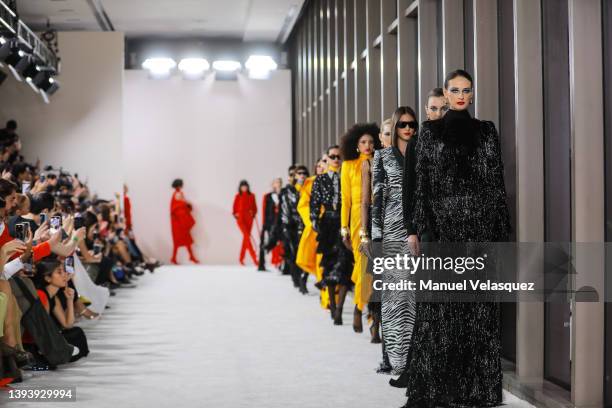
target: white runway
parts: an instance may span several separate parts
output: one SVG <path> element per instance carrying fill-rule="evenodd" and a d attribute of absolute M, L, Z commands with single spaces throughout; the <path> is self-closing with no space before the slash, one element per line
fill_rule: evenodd
<path fill-rule="evenodd" d="M 370 344 L 366 324 L 364 333 L 358 335 L 352 332 L 352 304 L 348 298 L 342 327 L 334 327 L 329 317 L 318 305 L 318 292 L 313 288 L 309 296 L 302 296 L 291 285 L 290 278 L 276 272 L 258 273 L 251 267 L 182 266 L 161 268 L 154 274 L 141 277 L 136 289 L 120 289 L 116 297 L 111 298 L 111 308 L 99 322 L 81 322 L 89 338 L 91 353 L 86 359 L 53 372 L 37 373 L 25 372 L 24 382 L 14 388 L 50 386 L 76 386 L 77 403 L 44 403 L 45 407 L 127 408 L 132 407 L 290 408 L 397 408 L 405 403 L 404 390 L 392 388 L 387 384 L 390 377 L 374 373 L 381 357 L 380 346 Z M 505 392 L 506 407 L 532 407 Z M 33 406 L 38 404 L 9 402 L 6 391 L 0 393 L 0 404 L 6 406 Z"/>

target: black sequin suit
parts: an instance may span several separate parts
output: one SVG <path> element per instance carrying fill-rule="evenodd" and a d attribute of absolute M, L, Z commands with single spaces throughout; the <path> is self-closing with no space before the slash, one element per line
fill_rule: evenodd
<path fill-rule="evenodd" d="M 340 176 L 338 172 L 329 171 L 316 177 L 312 188 L 310 204 L 310 216 L 313 226 L 318 232 L 317 239 L 318 243 L 317 252 L 322 254 L 321 265 L 323 272 L 323 279 L 326 284 L 340 284 L 351 287 L 351 275 L 353 267 L 353 255 L 343 244 L 340 233 L 340 213 L 341 199 Z"/>
<path fill-rule="evenodd" d="M 426 121 L 422 127 L 417 148 L 416 187 L 413 220 L 420 237 L 437 242 L 495 242 L 508 240 L 510 230 L 499 138 L 494 123 L 472 119 L 467 111 L 449 111 L 444 118 L 434 121 Z M 408 401 L 405 407 L 464 406 L 494 406 L 502 403 L 502 382 L 499 304 L 490 302 L 468 303 L 448 302 L 442 303 L 418 302 L 414 329 L 407 367 L 405 371 Z"/>

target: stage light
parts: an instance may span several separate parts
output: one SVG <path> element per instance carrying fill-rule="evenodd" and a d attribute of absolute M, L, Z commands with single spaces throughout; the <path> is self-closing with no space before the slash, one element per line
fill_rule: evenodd
<path fill-rule="evenodd" d="M 162 78 L 169 77 L 172 70 L 176 67 L 176 63 L 173 59 L 169 58 L 148 58 L 143 62 L 142 67 L 149 71 L 150 75 L 155 78 Z"/>
<path fill-rule="evenodd" d="M 241 63 L 237 61 L 229 60 L 218 60 L 213 62 L 213 69 L 217 71 L 228 72 L 235 72 L 241 69 Z"/>
<path fill-rule="evenodd" d="M 21 82 L 23 80 L 21 76 L 23 72 L 30 64 L 30 55 L 23 50 L 14 48 L 11 51 L 10 55 L 7 56 L 5 60 L 8 65 L 9 69 L 17 81 Z"/>
<path fill-rule="evenodd" d="M 41 91 L 45 93 L 45 95 L 52 95 L 58 90 L 60 86 L 58 82 L 52 77 L 49 77 L 49 78 L 38 86 Z"/>
<path fill-rule="evenodd" d="M 184 58 L 178 63 L 178 68 L 183 74 L 187 79 L 197 79 L 202 78 L 205 72 L 209 70 L 210 66 L 209 62 L 205 59 L 201 58 Z"/>
<path fill-rule="evenodd" d="M 271 71 L 276 70 L 278 66 L 276 62 L 269 56 L 261 55 L 251 55 L 246 62 L 245 65 L 249 73 L 249 77 L 255 79 L 265 79 L 269 78 Z"/>

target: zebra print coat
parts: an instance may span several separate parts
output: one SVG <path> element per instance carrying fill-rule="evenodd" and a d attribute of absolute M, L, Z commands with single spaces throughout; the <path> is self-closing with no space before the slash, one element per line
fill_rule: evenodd
<path fill-rule="evenodd" d="M 407 232 L 404 221 L 403 198 L 402 194 L 404 158 L 397 147 L 393 146 L 375 152 L 372 169 L 373 191 L 372 220 L 372 241 L 382 242 L 383 256 L 391 256 L 408 253 Z M 416 306 L 414 293 L 407 291 L 382 291 L 381 296 L 382 325 L 384 349 L 386 355 L 382 357 L 390 364 L 392 374 L 400 374 L 405 367 L 414 325 L 415 310 Z M 382 277 L 383 282 L 396 283 L 409 277 L 409 272 L 402 270 L 385 270 Z"/>

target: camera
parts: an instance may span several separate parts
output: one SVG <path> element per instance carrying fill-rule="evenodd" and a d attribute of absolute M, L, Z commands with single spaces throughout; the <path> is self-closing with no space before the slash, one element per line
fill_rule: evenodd
<path fill-rule="evenodd" d="M 50 228 L 55 230 L 59 230 L 61 228 L 62 224 L 62 217 L 58 215 L 57 215 L 50 217 Z"/>

